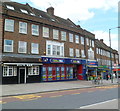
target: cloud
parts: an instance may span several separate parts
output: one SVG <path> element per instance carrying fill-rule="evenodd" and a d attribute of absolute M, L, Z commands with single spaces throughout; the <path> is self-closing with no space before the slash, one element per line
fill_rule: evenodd
<path fill-rule="evenodd" d="M 91 11 L 91 9 L 100 9 L 105 11 L 113 8 L 113 9 L 117 10 L 118 8 L 118 1 L 120 0 L 30 0 L 35 6 L 45 11 L 48 7 L 53 6 L 55 9 L 55 15 L 57 15 L 64 18 L 69 18 L 75 22 L 77 22 L 79 20 L 87 20 L 93 17 L 94 17 L 95 13 L 94 11 Z"/>
<path fill-rule="evenodd" d="M 100 31 L 92 31 L 94 32 L 91 32 L 95 34 L 95 38 L 101 40 L 99 39 L 103 39 L 105 44 L 109 46 L 110 46 L 109 39 L 109 32 L 105 32 L 98 30 Z M 111 35 L 111 47 L 114 49 L 118 50 L 118 34 L 112 34 L 111 32 L 110 37 Z"/>

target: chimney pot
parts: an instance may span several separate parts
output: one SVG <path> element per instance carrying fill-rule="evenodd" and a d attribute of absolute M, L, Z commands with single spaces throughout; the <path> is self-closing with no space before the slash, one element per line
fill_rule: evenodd
<path fill-rule="evenodd" d="M 105 40 L 101 39 L 99 40 L 102 42 Z"/>
<path fill-rule="evenodd" d="M 47 13 L 51 15 L 54 15 L 54 8 L 53 7 L 49 7 L 48 9 L 47 7 Z"/>

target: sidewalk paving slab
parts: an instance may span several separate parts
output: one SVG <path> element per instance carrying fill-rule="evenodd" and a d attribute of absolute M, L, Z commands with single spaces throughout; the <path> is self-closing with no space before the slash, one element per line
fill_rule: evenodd
<path fill-rule="evenodd" d="M 0 92 L 1 93 L 3 94 L 1 95 L 2 97 L 9 96 L 19 95 L 28 94 L 38 93 L 45 92 L 57 91 L 62 90 L 68 90 L 72 89 L 85 88 L 95 87 L 99 86 L 110 85 L 118 84 L 117 81 L 117 80 L 116 78 L 112 84 L 111 81 L 112 80 L 103 80 L 103 84 L 99 84 L 99 85 L 92 84 L 92 81 L 81 80 L 71 81 L 67 81 L 55 82 L 51 82 L 35 83 L 19 84 L 13 84 L 5 85 L 0 85 L 0 87 L 2 86 L 2 90 Z"/>

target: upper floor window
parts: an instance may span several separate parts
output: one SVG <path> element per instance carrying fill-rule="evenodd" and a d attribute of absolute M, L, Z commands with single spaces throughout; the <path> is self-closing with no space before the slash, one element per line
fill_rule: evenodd
<path fill-rule="evenodd" d="M 81 37 L 81 44 L 85 45 L 84 44 L 84 37 Z"/>
<path fill-rule="evenodd" d="M 89 45 L 89 39 L 87 37 L 86 40 L 87 45 Z"/>
<path fill-rule="evenodd" d="M 9 19 L 5 19 L 5 31 L 15 32 L 14 31 L 14 20 Z"/>
<path fill-rule="evenodd" d="M 4 52 L 13 52 L 13 40 L 9 40 L 5 39 L 4 42 Z"/>
<path fill-rule="evenodd" d="M 19 33 L 27 34 L 27 23 L 25 22 L 19 22 Z"/>
<path fill-rule="evenodd" d="M 75 42 L 78 43 L 79 43 L 79 36 L 77 35 L 75 35 Z"/>
<path fill-rule="evenodd" d="M 43 37 L 49 38 L 49 28 L 45 27 L 43 27 Z"/>
<path fill-rule="evenodd" d="M 19 41 L 18 50 L 19 53 L 26 53 L 27 51 L 27 42 L 21 41 Z"/>
<path fill-rule="evenodd" d="M 35 43 L 31 43 L 31 53 L 34 54 L 39 54 L 39 44 Z"/>
<path fill-rule="evenodd" d="M 61 40 L 66 41 L 66 32 L 62 31 L 61 32 Z"/>
<path fill-rule="evenodd" d="M 39 26 L 37 25 L 32 24 L 32 35 L 34 35 L 38 36 L 39 34 Z"/>
<path fill-rule="evenodd" d="M 59 31 L 55 29 L 53 29 L 53 39 L 59 39 Z"/>
<path fill-rule="evenodd" d="M 23 9 L 19 9 L 21 10 L 21 12 L 28 14 L 28 11 Z"/>
<path fill-rule="evenodd" d="M 47 41 L 46 44 L 46 51 L 47 53 L 45 54 L 49 55 L 60 56 L 64 56 L 64 43 L 62 43 L 51 41 Z"/>
<path fill-rule="evenodd" d="M 80 57 L 80 53 L 79 49 L 76 49 L 76 57 Z"/>
<path fill-rule="evenodd" d="M 74 49 L 73 48 L 69 48 L 69 54 L 72 58 L 74 55 Z"/>
<path fill-rule="evenodd" d="M 73 42 L 73 34 L 69 33 L 69 42 Z"/>
<path fill-rule="evenodd" d="M 81 50 L 81 55 L 84 59 L 85 55 L 85 51 L 83 50 Z"/>
<path fill-rule="evenodd" d="M 94 47 L 94 41 L 92 39 L 92 47 Z"/>
<path fill-rule="evenodd" d="M 8 9 L 14 10 L 14 7 L 7 5 L 6 5 Z"/>

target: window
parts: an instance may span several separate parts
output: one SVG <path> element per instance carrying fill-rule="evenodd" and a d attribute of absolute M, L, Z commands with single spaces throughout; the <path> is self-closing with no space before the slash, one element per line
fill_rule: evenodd
<path fill-rule="evenodd" d="M 39 26 L 37 25 L 32 24 L 32 35 L 34 35 L 38 36 L 39 34 Z"/>
<path fill-rule="evenodd" d="M 39 75 L 39 66 L 31 66 L 33 67 L 28 67 L 28 75 Z"/>
<path fill-rule="evenodd" d="M 25 10 L 23 9 L 19 9 L 22 10 L 20 11 L 27 14 L 29 13 Z"/>
<path fill-rule="evenodd" d="M 66 41 L 66 32 L 62 31 L 61 32 L 61 40 Z"/>
<path fill-rule="evenodd" d="M 81 56 L 84 57 L 85 57 L 85 53 L 84 50 L 81 50 Z"/>
<path fill-rule="evenodd" d="M 3 74 L 4 78 L 6 76 L 17 76 L 17 67 L 15 66 L 4 66 L 3 69 Z"/>
<path fill-rule="evenodd" d="M 6 5 L 8 9 L 14 10 L 14 7 L 7 5 Z"/>
<path fill-rule="evenodd" d="M 94 41 L 92 39 L 92 47 L 94 47 Z"/>
<path fill-rule="evenodd" d="M 45 27 L 43 27 L 43 37 L 49 38 L 49 28 Z"/>
<path fill-rule="evenodd" d="M 19 53 L 26 53 L 27 51 L 27 42 L 19 41 L 19 45 L 18 50 Z"/>
<path fill-rule="evenodd" d="M 85 38 L 81 37 L 81 44 L 85 45 L 84 44 L 84 39 Z"/>
<path fill-rule="evenodd" d="M 13 40 L 6 40 L 5 38 L 4 43 L 4 52 L 13 52 Z"/>
<path fill-rule="evenodd" d="M 74 55 L 74 53 L 73 50 L 74 52 L 73 48 L 69 48 L 69 54 L 72 58 Z"/>
<path fill-rule="evenodd" d="M 94 49 L 93 51 L 91 47 L 88 51 L 88 59 L 90 59 L 94 60 Z"/>
<path fill-rule="evenodd" d="M 75 35 L 75 42 L 78 43 L 79 43 L 79 36 L 77 35 Z"/>
<path fill-rule="evenodd" d="M 89 39 L 87 37 L 86 40 L 87 45 L 89 45 Z"/>
<path fill-rule="evenodd" d="M 90 41 L 90 47 L 91 45 L 91 39 Z"/>
<path fill-rule="evenodd" d="M 76 49 L 76 57 L 80 57 L 80 54 L 79 49 Z"/>
<path fill-rule="evenodd" d="M 19 22 L 19 33 L 27 34 L 27 23 L 23 22 Z"/>
<path fill-rule="evenodd" d="M 30 14 L 30 15 L 35 16 L 35 14 L 31 13 Z"/>
<path fill-rule="evenodd" d="M 59 39 L 59 31 L 55 29 L 53 29 L 53 39 Z"/>
<path fill-rule="evenodd" d="M 39 44 L 35 43 L 31 43 L 31 53 L 34 54 L 39 54 Z"/>
<path fill-rule="evenodd" d="M 9 19 L 5 19 L 5 31 L 15 32 L 14 31 L 14 20 Z"/>
<path fill-rule="evenodd" d="M 73 34 L 69 33 L 69 42 L 73 42 Z"/>
<path fill-rule="evenodd" d="M 62 43 L 51 41 L 47 41 L 46 46 L 47 44 L 46 48 L 46 52 L 48 52 L 45 54 L 49 55 L 60 56 L 64 56 L 64 43 Z"/>

